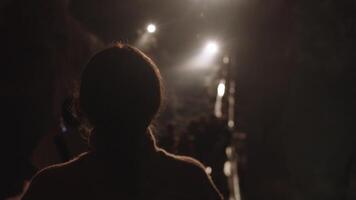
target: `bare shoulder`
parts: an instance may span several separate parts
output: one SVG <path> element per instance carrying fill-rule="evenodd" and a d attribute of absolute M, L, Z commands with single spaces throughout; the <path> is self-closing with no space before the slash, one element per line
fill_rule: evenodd
<path fill-rule="evenodd" d="M 63 189 L 70 188 L 68 182 L 68 177 L 75 173 L 71 173 L 79 161 L 84 158 L 86 154 L 82 154 L 71 160 L 67 162 L 53 165 L 52 165 L 41 170 L 35 174 L 31 181 L 30 185 L 23 198 L 24 200 L 39 199 L 47 199 L 45 198 L 55 199 L 60 198 L 61 191 L 58 191 L 59 188 Z"/>
<path fill-rule="evenodd" d="M 210 180 L 210 176 L 205 172 L 205 166 L 200 162 L 192 157 L 186 156 L 177 155 L 169 153 L 162 149 L 159 149 L 158 152 L 164 159 L 168 164 L 169 162 L 168 166 L 175 169 L 180 171 L 178 172 L 192 174 L 199 177 L 204 179 L 209 178 Z"/>
<path fill-rule="evenodd" d="M 200 198 L 198 199 L 204 199 L 219 200 L 223 199 L 222 196 L 209 175 L 205 171 L 205 167 L 202 163 L 195 159 L 191 157 L 187 156 L 183 156 L 171 154 L 161 149 L 157 151 L 166 158 L 170 164 L 172 173 L 174 173 L 177 180 L 180 180 L 188 187 L 196 191 L 190 191 L 196 193 Z M 196 189 L 199 188 L 199 190 Z"/>
<path fill-rule="evenodd" d="M 33 178 L 31 182 L 31 183 L 39 179 L 50 179 L 55 178 L 59 179 L 64 177 L 62 176 L 65 175 L 69 173 L 74 170 L 79 165 L 81 161 L 85 160 L 88 154 L 89 153 L 82 153 L 71 160 L 66 162 L 52 165 L 42 169 L 38 172 L 36 174 Z"/>

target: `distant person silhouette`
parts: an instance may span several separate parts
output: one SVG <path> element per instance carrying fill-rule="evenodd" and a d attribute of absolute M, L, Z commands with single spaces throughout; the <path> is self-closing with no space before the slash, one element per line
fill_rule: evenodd
<path fill-rule="evenodd" d="M 151 59 L 137 49 L 127 45 L 117 44 L 96 54 L 87 65 L 82 75 L 79 97 L 80 115 L 86 119 L 90 131 L 89 140 L 89 151 L 66 163 L 51 166 L 42 170 L 33 178 L 29 189 L 24 196 L 23 200 L 58 199 L 119 199 L 125 200 L 134 199 L 157 200 L 217 200 L 222 198 L 209 176 L 205 173 L 203 165 L 191 158 L 172 155 L 157 147 L 149 125 L 159 110 L 162 99 L 162 83 L 159 71 Z"/>

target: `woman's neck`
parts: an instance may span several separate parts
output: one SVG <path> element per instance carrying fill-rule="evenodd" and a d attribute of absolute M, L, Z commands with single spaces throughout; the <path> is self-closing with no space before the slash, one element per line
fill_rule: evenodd
<path fill-rule="evenodd" d="M 132 130 L 115 130 L 117 131 L 100 129 L 94 131 L 90 137 L 90 150 L 99 154 L 113 154 L 117 155 L 119 154 L 123 154 L 127 156 L 141 156 L 156 152 L 156 144 L 154 136 L 150 130 L 137 132 Z"/>

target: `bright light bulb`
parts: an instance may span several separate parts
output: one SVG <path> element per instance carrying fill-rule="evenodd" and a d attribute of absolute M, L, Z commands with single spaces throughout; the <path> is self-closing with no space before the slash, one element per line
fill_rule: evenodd
<path fill-rule="evenodd" d="M 215 42 L 212 41 L 208 42 L 204 50 L 206 52 L 204 53 L 211 54 L 216 54 L 218 51 L 218 44 Z"/>
<path fill-rule="evenodd" d="M 223 97 L 225 92 L 225 83 L 222 81 L 221 81 L 218 86 L 217 88 L 217 92 L 219 97 Z"/>
<path fill-rule="evenodd" d="M 150 33 L 154 33 L 156 30 L 156 26 L 153 24 L 149 24 L 146 29 L 148 29 L 146 30 Z"/>

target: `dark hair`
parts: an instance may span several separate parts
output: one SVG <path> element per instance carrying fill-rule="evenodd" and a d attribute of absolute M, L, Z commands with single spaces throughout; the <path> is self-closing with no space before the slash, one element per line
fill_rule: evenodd
<path fill-rule="evenodd" d="M 86 67 L 82 74 L 79 97 L 79 104 L 81 114 L 91 126 L 93 130 L 90 136 L 90 145 L 95 148 L 131 145 L 137 144 L 143 137 L 146 133 L 152 121 L 158 112 L 162 101 L 162 84 L 160 72 L 152 60 L 141 51 L 128 45 L 117 44 L 94 55 Z"/>

